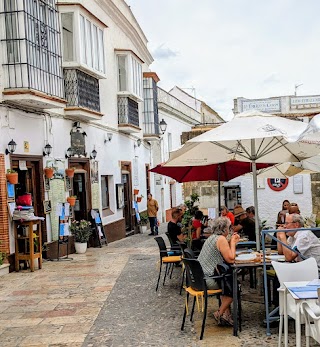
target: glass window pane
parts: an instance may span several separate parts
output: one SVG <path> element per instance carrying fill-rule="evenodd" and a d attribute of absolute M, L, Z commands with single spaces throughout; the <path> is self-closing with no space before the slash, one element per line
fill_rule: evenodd
<path fill-rule="evenodd" d="M 98 48 L 98 38 L 97 27 L 93 25 L 92 28 L 92 40 L 93 64 L 93 68 L 98 71 L 99 71 L 98 56 L 99 55 Z"/>
<path fill-rule="evenodd" d="M 118 57 L 118 77 L 119 87 L 119 91 L 127 91 L 127 81 L 126 56 L 120 55 Z"/>
<path fill-rule="evenodd" d="M 63 43 L 63 61 L 74 61 L 74 57 L 73 53 L 74 49 L 74 40 L 73 19 L 73 13 L 62 13 L 61 16 L 62 27 Z"/>
<path fill-rule="evenodd" d="M 103 31 L 99 29 L 99 39 L 98 37 L 99 43 L 98 45 L 99 49 L 99 71 L 105 73 L 105 69 L 104 54 L 104 50 L 103 35 Z"/>
<path fill-rule="evenodd" d="M 92 40 L 91 25 L 90 21 L 86 20 L 86 50 L 87 64 L 89 67 L 93 67 L 92 60 Z"/>
<path fill-rule="evenodd" d="M 109 195 L 108 180 L 108 176 L 101 176 L 101 189 L 102 205 L 102 209 L 106 209 L 110 207 L 109 204 Z"/>
<path fill-rule="evenodd" d="M 85 25 L 85 21 L 84 17 L 80 15 L 80 40 L 81 62 L 83 63 L 87 63 L 86 56 L 86 38 Z"/>

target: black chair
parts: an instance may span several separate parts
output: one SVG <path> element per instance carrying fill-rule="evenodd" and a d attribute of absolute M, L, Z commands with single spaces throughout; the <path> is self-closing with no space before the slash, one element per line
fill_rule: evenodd
<path fill-rule="evenodd" d="M 197 259 L 193 259 L 183 258 L 183 262 L 185 266 L 188 281 L 188 285 L 185 289 L 187 294 L 186 301 L 181 329 L 182 330 L 184 329 L 185 321 L 187 313 L 189 297 L 191 294 L 194 298 L 190 319 L 191 321 L 193 316 L 195 303 L 199 298 L 199 297 L 204 298 L 203 312 L 202 327 L 201 326 L 200 340 L 204 339 L 203 338 L 205 325 L 207 313 L 207 301 L 209 296 L 219 296 L 223 293 L 221 289 L 214 289 L 216 290 L 207 289 L 205 278 L 201 265 Z M 222 279 L 222 276 L 213 276 L 217 280 Z"/>
<path fill-rule="evenodd" d="M 156 291 L 158 290 L 159 283 L 161 275 L 162 269 L 162 265 L 166 263 L 165 273 L 163 282 L 163 286 L 165 283 L 166 277 L 170 270 L 171 269 L 170 279 L 172 274 L 174 264 L 179 264 L 181 261 L 181 256 L 169 256 L 167 250 L 167 248 L 163 239 L 163 238 L 158 236 L 154 238 L 158 245 L 160 253 L 160 266 L 158 280 L 157 282 Z"/>
<path fill-rule="evenodd" d="M 173 251 L 174 251 L 175 255 L 180 255 L 182 254 L 181 251 L 179 244 L 173 242 L 173 241 L 169 233 L 170 232 L 165 232 L 165 234 L 167 237 L 169 241 L 170 245 L 170 250 Z"/>

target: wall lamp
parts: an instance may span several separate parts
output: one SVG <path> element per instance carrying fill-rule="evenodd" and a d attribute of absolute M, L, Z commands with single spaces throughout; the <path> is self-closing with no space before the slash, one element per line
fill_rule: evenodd
<path fill-rule="evenodd" d="M 70 147 L 69 147 L 66 152 L 65 157 L 67 159 L 73 156 L 74 154 L 74 152 L 72 148 Z"/>
<path fill-rule="evenodd" d="M 96 148 L 94 148 L 91 153 L 90 158 L 91 159 L 95 160 L 95 159 L 97 155 L 97 151 L 94 149 Z"/>
<path fill-rule="evenodd" d="M 105 135 L 104 142 L 105 143 L 110 142 L 112 140 L 113 134 L 114 133 L 108 133 Z"/>
<path fill-rule="evenodd" d="M 14 153 L 16 149 L 17 144 L 16 143 L 13 139 L 8 143 L 8 148 L 6 148 L 5 153 L 6 155 Z"/>
<path fill-rule="evenodd" d="M 43 155 L 44 156 L 49 156 L 51 154 L 52 150 L 52 146 L 48 143 L 47 143 L 44 148 Z"/>
<path fill-rule="evenodd" d="M 167 123 L 163 120 L 165 119 L 162 119 L 159 124 L 161 132 L 163 133 L 161 134 L 164 134 L 167 128 Z"/>
<path fill-rule="evenodd" d="M 142 140 L 141 139 L 137 139 L 137 140 L 134 144 L 134 148 L 139 147 L 141 146 Z"/>

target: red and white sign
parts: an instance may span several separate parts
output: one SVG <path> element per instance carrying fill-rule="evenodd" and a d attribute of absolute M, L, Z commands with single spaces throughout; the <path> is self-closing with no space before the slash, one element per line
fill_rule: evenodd
<path fill-rule="evenodd" d="M 289 179 L 277 178 L 268 178 L 267 181 L 269 187 L 274 191 L 281 191 L 285 189 L 288 185 L 289 181 Z"/>

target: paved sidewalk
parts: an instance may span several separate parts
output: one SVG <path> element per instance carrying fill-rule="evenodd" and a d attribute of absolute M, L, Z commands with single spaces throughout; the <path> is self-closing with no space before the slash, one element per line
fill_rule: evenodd
<path fill-rule="evenodd" d="M 90 248 L 85 255 L 72 254 L 73 261 L 44 262 L 43 269 L 34 272 L 24 271 L 10 274 L 5 277 L 0 277 L 0 346 L 49 346 L 53 347 L 134 346 L 226 346 L 230 347 L 269 346 L 277 346 L 277 328 L 272 328 L 273 335 L 269 339 L 265 334 L 265 327 L 260 323 L 263 319 L 264 307 L 261 303 L 243 302 L 244 317 L 243 330 L 239 338 L 233 337 L 231 328 L 222 328 L 217 326 L 211 315 L 214 307 L 210 306 L 204 340 L 198 341 L 201 316 L 196 312 L 194 325 L 188 319 L 183 333 L 180 329 L 185 297 L 178 295 L 181 277 L 181 268 L 175 268 L 172 279 L 156 293 L 155 288 L 157 277 L 158 248 L 153 238 L 145 234 L 139 234 L 110 244 L 101 248 Z M 295 346 L 293 329 L 291 325 L 290 346 Z M 166 223 L 160 226 L 160 233 L 165 233 Z M 244 298 L 252 299 L 250 292 L 244 294 Z M 210 300 L 210 305 L 217 305 L 217 300 Z"/>

